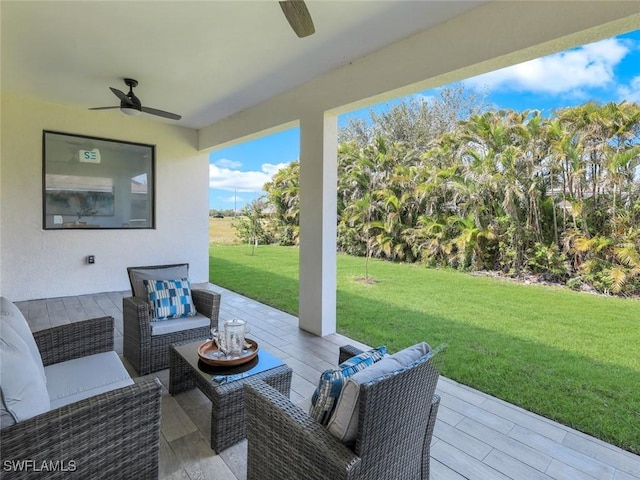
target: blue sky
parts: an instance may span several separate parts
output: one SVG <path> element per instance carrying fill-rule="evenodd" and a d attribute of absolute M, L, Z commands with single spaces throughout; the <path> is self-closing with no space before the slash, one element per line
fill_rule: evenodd
<path fill-rule="evenodd" d="M 557 108 L 578 105 L 590 100 L 603 102 L 628 100 L 640 103 L 640 29 L 633 32 L 516 65 L 463 81 L 467 88 L 478 89 L 488 92 L 487 101 L 497 107 L 517 110 L 538 109 L 547 114 Z M 214 150 L 210 155 L 210 184 L 209 203 L 211 209 L 242 209 L 245 205 L 263 194 L 262 187 L 278 169 L 299 158 L 299 129 L 289 130 L 224 149 Z M 341 115 L 338 119 L 339 126 L 347 125 L 349 118 L 369 118 L 369 113 L 372 108 L 379 111 L 398 103 L 399 99 Z M 415 93 L 426 98 L 437 95 L 437 89 Z"/>

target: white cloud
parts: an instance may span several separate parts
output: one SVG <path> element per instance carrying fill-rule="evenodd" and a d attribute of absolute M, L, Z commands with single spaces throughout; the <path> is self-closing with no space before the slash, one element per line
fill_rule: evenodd
<path fill-rule="evenodd" d="M 261 170 L 269 176 L 269 180 L 281 169 L 286 167 L 290 164 L 286 163 L 272 164 L 266 163 L 261 165 Z"/>
<path fill-rule="evenodd" d="M 614 68 L 626 55 L 630 49 L 628 43 L 620 39 L 607 39 L 568 51 L 559 53 L 536 59 L 482 75 L 466 80 L 465 83 L 473 87 L 481 87 L 485 86 L 492 90 L 504 88 L 516 91 L 525 91 L 554 94 L 569 93 L 577 95 L 583 95 L 583 89 L 589 88 L 604 87 L 614 82 Z"/>
<path fill-rule="evenodd" d="M 247 192 L 257 192 L 261 191 L 265 183 L 271 180 L 272 176 L 280 169 L 288 166 L 288 163 L 271 164 L 267 163 L 261 165 L 261 171 L 242 171 L 229 168 L 222 168 L 215 164 L 210 164 L 209 173 L 209 184 L 210 188 L 220 189 L 228 191 Z"/>
<path fill-rule="evenodd" d="M 640 103 L 640 76 L 636 76 L 630 81 L 629 85 L 621 85 L 618 89 L 619 101 L 625 100 L 628 102 L 633 102 Z"/>
<path fill-rule="evenodd" d="M 223 158 L 213 162 L 218 166 L 224 168 L 233 169 L 237 169 L 241 167 L 242 163 L 238 161 Z"/>

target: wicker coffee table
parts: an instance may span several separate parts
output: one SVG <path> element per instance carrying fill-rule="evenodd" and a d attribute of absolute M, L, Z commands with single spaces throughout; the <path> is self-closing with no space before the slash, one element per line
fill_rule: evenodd
<path fill-rule="evenodd" d="M 170 377 L 169 392 L 175 394 L 197 386 L 212 402 L 211 417 L 211 448 L 217 453 L 245 438 L 246 434 L 245 409 L 243 395 L 243 386 L 247 381 L 262 380 L 288 397 L 290 392 L 292 373 L 292 369 L 281 360 L 261 349 L 255 359 L 245 365 L 225 368 L 208 366 L 200 361 L 197 351 L 203 340 L 192 342 L 185 342 L 171 346 L 169 358 Z"/>

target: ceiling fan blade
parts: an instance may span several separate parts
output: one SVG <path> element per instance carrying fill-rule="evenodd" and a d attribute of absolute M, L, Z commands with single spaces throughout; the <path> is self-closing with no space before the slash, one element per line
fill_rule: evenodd
<path fill-rule="evenodd" d="M 285 0 L 279 2 L 281 8 L 290 25 L 298 37 L 302 38 L 314 34 L 315 30 L 311 16 L 303 0 Z"/>
<path fill-rule="evenodd" d="M 158 116 L 174 120 L 180 120 L 183 116 L 172 113 L 152 108 L 142 106 L 144 107 L 141 107 L 142 112 L 143 112 Z"/>
<path fill-rule="evenodd" d="M 143 107 L 140 100 L 133 92 L 133 88 L 138 85 L 138 81 L 130 78 L 125 78 L 124 81 L 129 88 L 129 93 L 125 94 L 125 93 L 113 87 L 109 87 L 112 92 L 120 99 L 120 106 L 99 107 L 89 108 L 93 110 L 120 109 L 122 112 L 130 115 L 137 114 L 133 110 L 150 114 L 173 120 L 180 120 L 183 116 L 161 110 L 148 107 Z"/>
<path fill-rule="evenodd" d="M 119 90 L 112 87 L 109 87 L 112 92 L 123 102 L 127 103 L 128 104 L 133 104 L 132 100 L 123 92 Z"/>

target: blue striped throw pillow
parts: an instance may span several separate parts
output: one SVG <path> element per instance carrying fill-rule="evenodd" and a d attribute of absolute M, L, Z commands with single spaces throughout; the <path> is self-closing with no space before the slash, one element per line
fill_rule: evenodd
<path fill-rule="evenodd" d="M 386 346 L 379 347 L 362 353 L 347 360 L 341 364 L 335 369 L 326 370 L 321 376 L 318 386 L 312 397 L 312 404 L 310 410 L 310 416 L 317 420 L 321 424 L 326 426 L 335 408 L 336 404 L 346 380 L 355 373 L 369 366 L 383 358 L 386 352 Z"/>
<path fill-rule="evenodd" d="M 147 291 L 154 319 L 155 320 L 160 320 L 193 316 L 197 313 L 191 296 L 190 281 L 186 278 L 173 280 L 144 280 L 143 282 Z"/>

